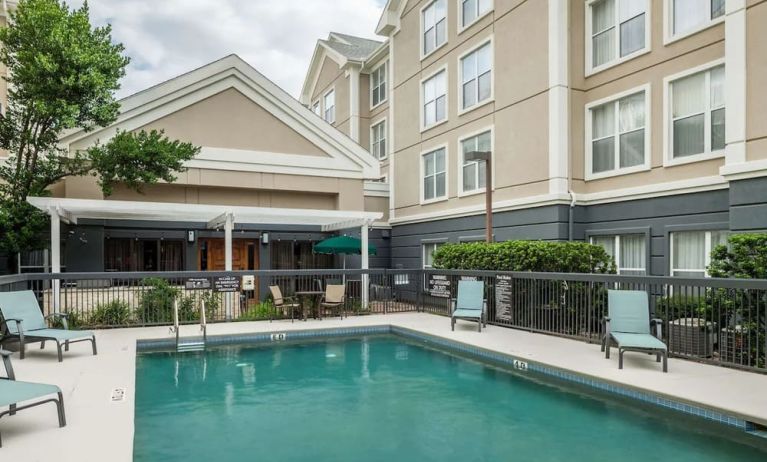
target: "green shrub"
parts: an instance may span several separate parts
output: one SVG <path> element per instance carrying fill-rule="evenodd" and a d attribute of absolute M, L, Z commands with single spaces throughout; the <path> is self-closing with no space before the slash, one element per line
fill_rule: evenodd
<path fill-rule="evenodd" d="M 255 321 L 279 318 L 281 315 L 270 300 L 266 300 L 255 305 L 246 311 L 237 318 L 238 321 Z"/>
<path fill-rule="evenodd" d="M 615 262 L 601 246 L 580 242 L 513 241 L 507 241 L 500 243 L 489 243 L 479 242 L 475 243 L 447 244 L 439 247 L 434 254 L 434 267 L 442 269 L 551 272 L 576 273 L 616 273 Z"/>
<path fill-rule="evenodd" d="M 206 320 L 213 320 L 219 309 L 220 303 L 220 299 L 218 295 L 211 291 L 200 292 L 196 291 L 190 295 L 182 297 L 179 302 L 179 322 L 200 321 L 200 307 L 202 302 L 205 302 Z"/>
<path fill-rule="evenodd" d="M 709 272 L 712 277 L 756 279 L 767 279 L 767 233 L 753 234 L 734 234 L 729 236 L 728 241 L 729 246 L 719 245 L 712 251 Z"/>
<path fill-rule="evenodd" d="M 173 322 L 173 303 L 180 294 L 180 290 L 176 288 L 171 287 L 166 280 L 158 278 L 148 278 L 142 281 L 142 285 L 149 288 L 142 295 L 136 315 L 138 320 L 144 323 L 169 323 Z"/>
<path fill-rule="evenodd" d="M 91 326 L 117 326 L 130 324 L 132 320 L 132 311 L 128 303 L 122 300 L 114 300 L 107 303 L 97 305 L 95 309 L 90 314 L 87 319 L 87 324 Z"/>

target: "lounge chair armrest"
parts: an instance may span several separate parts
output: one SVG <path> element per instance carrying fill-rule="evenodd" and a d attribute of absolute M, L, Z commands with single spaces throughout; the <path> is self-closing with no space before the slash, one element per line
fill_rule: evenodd
<path fill-rule="evenodd" d="M 68 323 L 69 313 L 52 313 L 44 317 L 47 321 L 49 319 L 60 320 L 65 330 L 69 330 Z"/>
<path fill-rule="evenodd" d="M 10 357 L 12 353 L 8 351 L 0 349 L 0 357 L 6 371 L 6 377 L 3 377 L 2 379 L 14 381 L 15 379 L 15 374 L 12 365 Z"/>
<path fill-rule="evenodd" d="M 10 322 L 15 322 L 18 330 L 20 332 L 22 332 L 22 319 L 8 318 L 6 319 L 0 319 L 0 326 L 5 325 L 7 326 Z"/>
<path fill-rule="evenodd" d="M 662 340 L 662 338 L 663 320 L 658 318 L 654 318 L 650 320 L 651 329 L 653 326 L 655 329 L 655 335 L 657 338 Z"/>
<path fill-rule="evenodd" d="M 451 298 L 450 301 L 451 313 L 455 311 L 457 306 L 457 299 L 455 298 Z"/>

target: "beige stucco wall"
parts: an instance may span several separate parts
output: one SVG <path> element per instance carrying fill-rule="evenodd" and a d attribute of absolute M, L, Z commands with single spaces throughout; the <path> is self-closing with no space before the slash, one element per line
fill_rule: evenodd
<path fill-rule="evenodd" d="M 458 2 L 448 2 L 447 44 L 422 61 L 420 57 L 420 10 L 428 1 L 409 2 L 401 21 L 401 29 L 394 37 L 395 76 L 394 105 L 394 146 L 395 210 L 398 218 L 421 213 L 442 212 L 457 208 L 483 204 L 483 194 L 459 197 L 460 168 L 459 163 L 459 139 L 487 128 L 493 128 L 495 160 L 495 201 L 512 200 L 548 192 L 548 35 L 547 2 L 495 2 L 495 11 L 458 34 Z M 489 39 L 493 39 L 494 59 L 494 102 L 459 115 L 459 56 L 484 43 Z M 422 132 L 420 128 L 420 94 L 421 80 L 447 65 L 447 122 Z M 420 206 L 421 182 L 421 153 L 447 144 L 448 200 Z"/>
<path fill-rule="evenodd" d="M 764 107 L 767 103 L 767 53 L 767 0 L 749 0 L 746 19 L 747 75 L 746 133 L 747 141 L 747 160 L 754 160 L 767 159 L 767 111 Z"/>
<path fill-rule="evenodd" d="M 668 167 L 663 167 L 665 114 L 663 109 L 664 78 L 724 57 L 724 25 L 720 24 L 665 46 L 663 40 L 664 17 L 662 0 L 653 0 L 651 14 L 651 52 L 589 76 L 585 75 L 584 17 L 587 3 L 579 1 L 571 2 L 570 71 L 572 84 L 571 101 L 571 158 L 573 177 L 573 189 L 579 193 L 589 193 L 717 175 L 724 162 L 724 158 Z M 608 178 L 585 181 L 585 146 L 587 135 L 584 130 L 585 106 L 590 103 L 646 84 L 650 85 L 651 100 L 649 114 L 649 125 L 651 137 L 651 170 Z"/>
<path fill-rule="evenodd" d="M 331 124 L 348 136 L 349 132 L 350 103 L 349 100 L 350 96 L 349 79 L 345 73 L 334 60 L 325 55 L 317 81 L 312 92 L 311 104 L 313 105 L 315 101 L 319 100 L 324 113 L 324 103 L 323 99 L 325 94 L 333 88 L 335 91 L 335 122 Z"/>
<path fill-rule="evenodd" d="M 365 211 L 372 212 L 378 212 L 383 213 L 383 217 L 380 221 L 388 221 L 389 217 L 389 202 L 388 198 L 384 197 L 372 197 L 368 196 L 364 198 L 365 207 Z"/>

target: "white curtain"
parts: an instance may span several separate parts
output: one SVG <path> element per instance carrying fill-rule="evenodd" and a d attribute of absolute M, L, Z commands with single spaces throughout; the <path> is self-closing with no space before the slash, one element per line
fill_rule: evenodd
<path fill-rule="evenodd" d="M 595 236 L 591 238 L 591 244 L 602 246 L 605 250 L 607 254 L 614 258 L 615 258 L 615 236 Z"/>
<path fill-rule="evenodd" d="M 643 164 L 645 151 L 645 94 L 643 92 L 624 98 L 619 101 L 619 132 L 621 133 L 620 140 L 620 168 L 630 167 Z"/>
<path fill-rule="evenodd" d="M 673 108 L 671 113 L 675 119 L 673 123 L 674 157 L 680 157 L 702 153 L 705 149 L 705 132 L 706 90 L 705 85 L 706 73 L 702 72 L 676 81 L 672 83 Z"/>
<path fill-rule="evenodd" d="M 615 103 L 609 103 L 592 109 L 592 172 L 596 173 L 614 169 L 615 148 L 615 144 L 613 136 L 615 135 Z"/>
<path fill-rule="evenodd" d="M 635 235 L 626 235 L 620 236 L 620 258 L 621 274 L 626 274 L 641 275 L 646 273 L 646 257 L 645 236 L 640 234 Z M 628 270 L 621 270 L 628 267 Z"/>
<path fill-rule="evenodd" d="M 678 232 L 672 233 L 673 247 L 673 266 L 674 274 L 683 276 L 687 275 L 692 276 L 699 276 L 705 274 L 705 262 L 706 258 L 705 251 L 705 232 L 701 231 L 696 231 L 692 232 Z M 686 270 L 681 272 L 676 270 Z"/>
<path fill-rule="evenodd" d="M 600 2 L 592 4 L 591 8 L 592 20 L 592 66 L 596 67 L 609 61 L 615 57 L 616 44 L 615 23 L 615 0 L 604 0 Z"/>
<path fill-rule="evenodd" d="M 694 29 L 708 21 L 711 16 L 710 5 L 710 0 L 665 0 L 673 2 L 673 33 L 676 35 Z"/>

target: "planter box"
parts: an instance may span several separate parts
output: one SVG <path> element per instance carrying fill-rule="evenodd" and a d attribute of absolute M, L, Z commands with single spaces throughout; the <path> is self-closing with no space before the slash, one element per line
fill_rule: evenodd
<path fill-rule="evenodd" d="M 681 355 L 699 357 L 711 357 L 713 354 L 714 334 L 713 333 L 715 324 L 700 318 L 681 318 L 669 322 L 669 330 L 668 335 L 670 352 Z"/>

